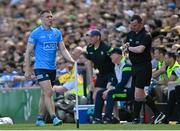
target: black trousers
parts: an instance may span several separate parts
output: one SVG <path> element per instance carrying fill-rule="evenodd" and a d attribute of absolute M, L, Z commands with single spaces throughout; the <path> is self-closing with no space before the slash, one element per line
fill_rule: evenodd
<path fill-rule="evenodd" d="M 169 95 L 168 105 L 167 116 L 169 120 L 172 115 L 176 104 L 177 102 L 177 109 L 178 121 L 180 121 L 180 85 L 179 85 L 175 87 L 175 90 L 172 90 Z"/>

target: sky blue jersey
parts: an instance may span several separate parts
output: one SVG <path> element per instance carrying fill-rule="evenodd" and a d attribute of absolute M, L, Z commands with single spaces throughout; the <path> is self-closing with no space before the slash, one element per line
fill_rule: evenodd
<path fill-rule="evenodd" d="M 35 58 L 34 65 L 34 69 L 45 69 L 52 70 L 56 69 L 56 53 L 58 49 L 58 44 L 60 44 L 63 40 L 61 31 L 56 28 L 51 27 L 50 29 L 46 29 L 41 25 L 33 30 L 30 35 L 28 39 L 28 43 L 34 45 L 34 54 Z"/>

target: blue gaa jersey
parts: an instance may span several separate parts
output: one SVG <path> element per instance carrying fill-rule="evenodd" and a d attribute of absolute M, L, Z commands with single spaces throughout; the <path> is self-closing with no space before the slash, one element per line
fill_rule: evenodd
<path fill-rule="evenodd" d="M 35 58 L 34 69 L 45 69 L 52 70 L 56 69 L 56 53 L 58 48 L 58 44 L 62 42 L 63 41 L 62 36 L 62 35 L 61 31 L 55 28 L 51 27 L 50 29 L 46 29 L 41 25 L 33 30 L 30 35 L 28 39 L 28 43 L 34 45 L 34 54 Z"/>

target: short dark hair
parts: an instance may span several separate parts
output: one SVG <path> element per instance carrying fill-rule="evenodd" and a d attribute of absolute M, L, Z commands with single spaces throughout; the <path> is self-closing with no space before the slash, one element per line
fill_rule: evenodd
<path fill-rule="evenodd" d="M 40 17 L 45 13 L 53 13 L 49 10 L 42 10 L 40 13 Z"/>
<path fill-rule="evenodd" d="M 138 23 L 141 23 L 142 22 L 142 18 L 138 15 L 133 15 L 131 19 L 131 22 L 135 20 L 137 20 Z"/>
<path fill-rule="evenodd" d="M 174 52 L 169 51 L 165 53 L 169 56 L 168 57 L 175 59 L 173 60 L 176 60 L 176 56 Z"/>
<path fill-rule="evenodd" d="M 157 50 L 164 55 L 165 55 L 166 51 L 167 50 L 163 47 L 157 47 L 153 50 Z"/>

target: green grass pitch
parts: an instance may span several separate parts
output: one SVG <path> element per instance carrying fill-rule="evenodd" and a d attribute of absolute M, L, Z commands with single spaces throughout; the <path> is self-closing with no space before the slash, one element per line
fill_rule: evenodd
<path fill-rule="evenodd" d="M 15 124 L 13 125 L 0 125 L 0 130 L 176 130 L 180 130 L 180 124 L 173 125 L 169 124 L 160 124 L 156 125 L 146 124 L 112 124 L 80 124 L 80 125 L 79 129 L 77 127 L 76 129 L 76 124 L 65 124 L 58 126 L 54 126 L 51 124 L 46 124 L 46 125 L 42 127 L 38 127 L 33 124 Z"/>

